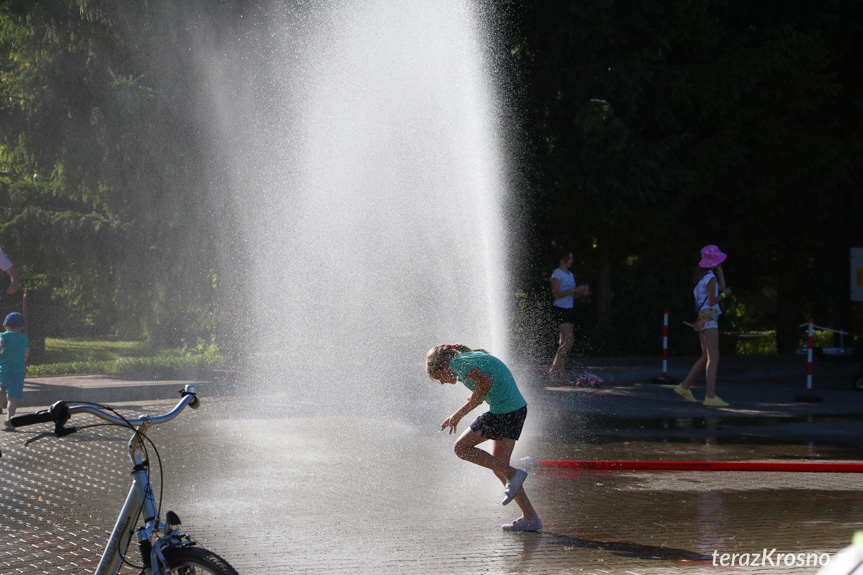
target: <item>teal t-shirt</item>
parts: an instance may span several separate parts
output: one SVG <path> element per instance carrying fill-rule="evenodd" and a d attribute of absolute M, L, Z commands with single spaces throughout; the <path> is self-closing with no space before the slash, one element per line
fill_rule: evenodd
<path fill-rule="evenodd" d="M 29 340 L 27 335 L 23 333 L 6 331 L 0 334 L 0 338 L 4 342 L 2 350 L 0 353 L 0 372 L 14 373 L 26 371 L 26 350 L 29 346 Z"/>
<path fill-rule="evenodd" d="M 507 366 L 499 359 L 493 355 L 481 352 L 464 352 L 457 355 L 449 364 L 450 370 L 457 374 L 458 378 L 469 390 L 474 391 L 476 386 L 476 382 L 467 377 L 467 373 L 474 368 L 478 369 L 492 378 L 493 383 L 485 398 L 485 402 L 489 404 L 491 413 L 498 414 L 506 414 L 526 406 L 527 404 L 517 387 L 515 380 Z"/>

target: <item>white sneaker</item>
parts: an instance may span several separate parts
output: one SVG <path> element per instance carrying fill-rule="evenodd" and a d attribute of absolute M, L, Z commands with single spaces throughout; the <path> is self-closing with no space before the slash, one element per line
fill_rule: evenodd
<path fill-rule="evenodd" d="M 505 497 L 501 505 L 506 505 L 511 502 L 521 488 L 524 481 L 528 474 L 524 470 L 517 469 L 514 477 L 508 480 L 505 490 Z"/>
<path fill-rule="evenodd" d="M 523 517 L 521 517 L 511 523 L 502 525 L 502 529 L 508 531 L 526 531 L 530 532 L 534 531 L 538 531 L 542 529 L 542 523 L 539 517 L 532 520 L 528 520 Z"/>

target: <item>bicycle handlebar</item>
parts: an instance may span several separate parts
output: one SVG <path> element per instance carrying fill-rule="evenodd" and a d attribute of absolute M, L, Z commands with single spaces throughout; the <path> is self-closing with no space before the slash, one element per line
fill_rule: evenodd
<path fill-rule="evenodd" d="M 180 393 L 182 397 L 175 407 L 167 413 L 156 416 L 145 415 L 134 419 L 125 419 L 104 410 L 94 405 L 69 405 L 64 401 L 59 401 L 52 405 L 50 409 L 27 414 L 18 415 L 11 418 L 10 423 L 15 427 L 22 427 L 40 423 L 55 422 L 55 435 L 59 437 L 75 432 L 75 428 L 65 428 L 64 426 L 71 416 L 78 413 L 88 413 L 109 422 L 124 425 L 138 426 L 146 422 L 157 424 L 167 422 L 174 418 L 187 406 L 195 409 L 200 405 L 196 395 L 196 385 L 187 385 Z"/>
<path fill-rule="evenodd" d="M 41 410 L 41 411 L 25 414 L 13 416 L 10 421 L 14 427 L 21 427 L 41 423 L 45 423 L 53 421 L 53 419 L 50 410 Z"/>

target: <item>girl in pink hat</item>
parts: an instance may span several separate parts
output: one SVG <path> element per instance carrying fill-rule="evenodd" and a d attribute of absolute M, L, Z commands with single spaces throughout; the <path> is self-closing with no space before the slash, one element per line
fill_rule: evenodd
<path fill-rule="evenodd" d="M 719 302 L 731 294 L 731 289 L 727 288 L 721 264 L 728 257 L 714 245 L 707 245 L 701 251 L 702 257 L 695 278 L 694 294 L 698 315 L 693 328 L 699 333 L 702 355 L 696 362 L 683 382 L 674 388 L 675 392 L 690 402 L 697 402 L 690 388 L 696 376 L 704 369 L 706 381 L 706 394 L 703 405 L 711 407 L 725 407 L 730 405 L 715 395 L 716 376 L 719 360 L 719 336 L 717 318 L 721 313 Z"/>

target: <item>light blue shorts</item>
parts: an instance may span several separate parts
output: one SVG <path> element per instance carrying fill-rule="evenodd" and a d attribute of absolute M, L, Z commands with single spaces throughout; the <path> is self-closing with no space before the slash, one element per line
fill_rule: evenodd
<path fill-rule="evenodd" d="M 23 393 L 25 376 L 25 372 L 0 372 L 0 387 L 5 388 L 6 390 L 7 397 L 19 399 L 23 397 Z"/>

